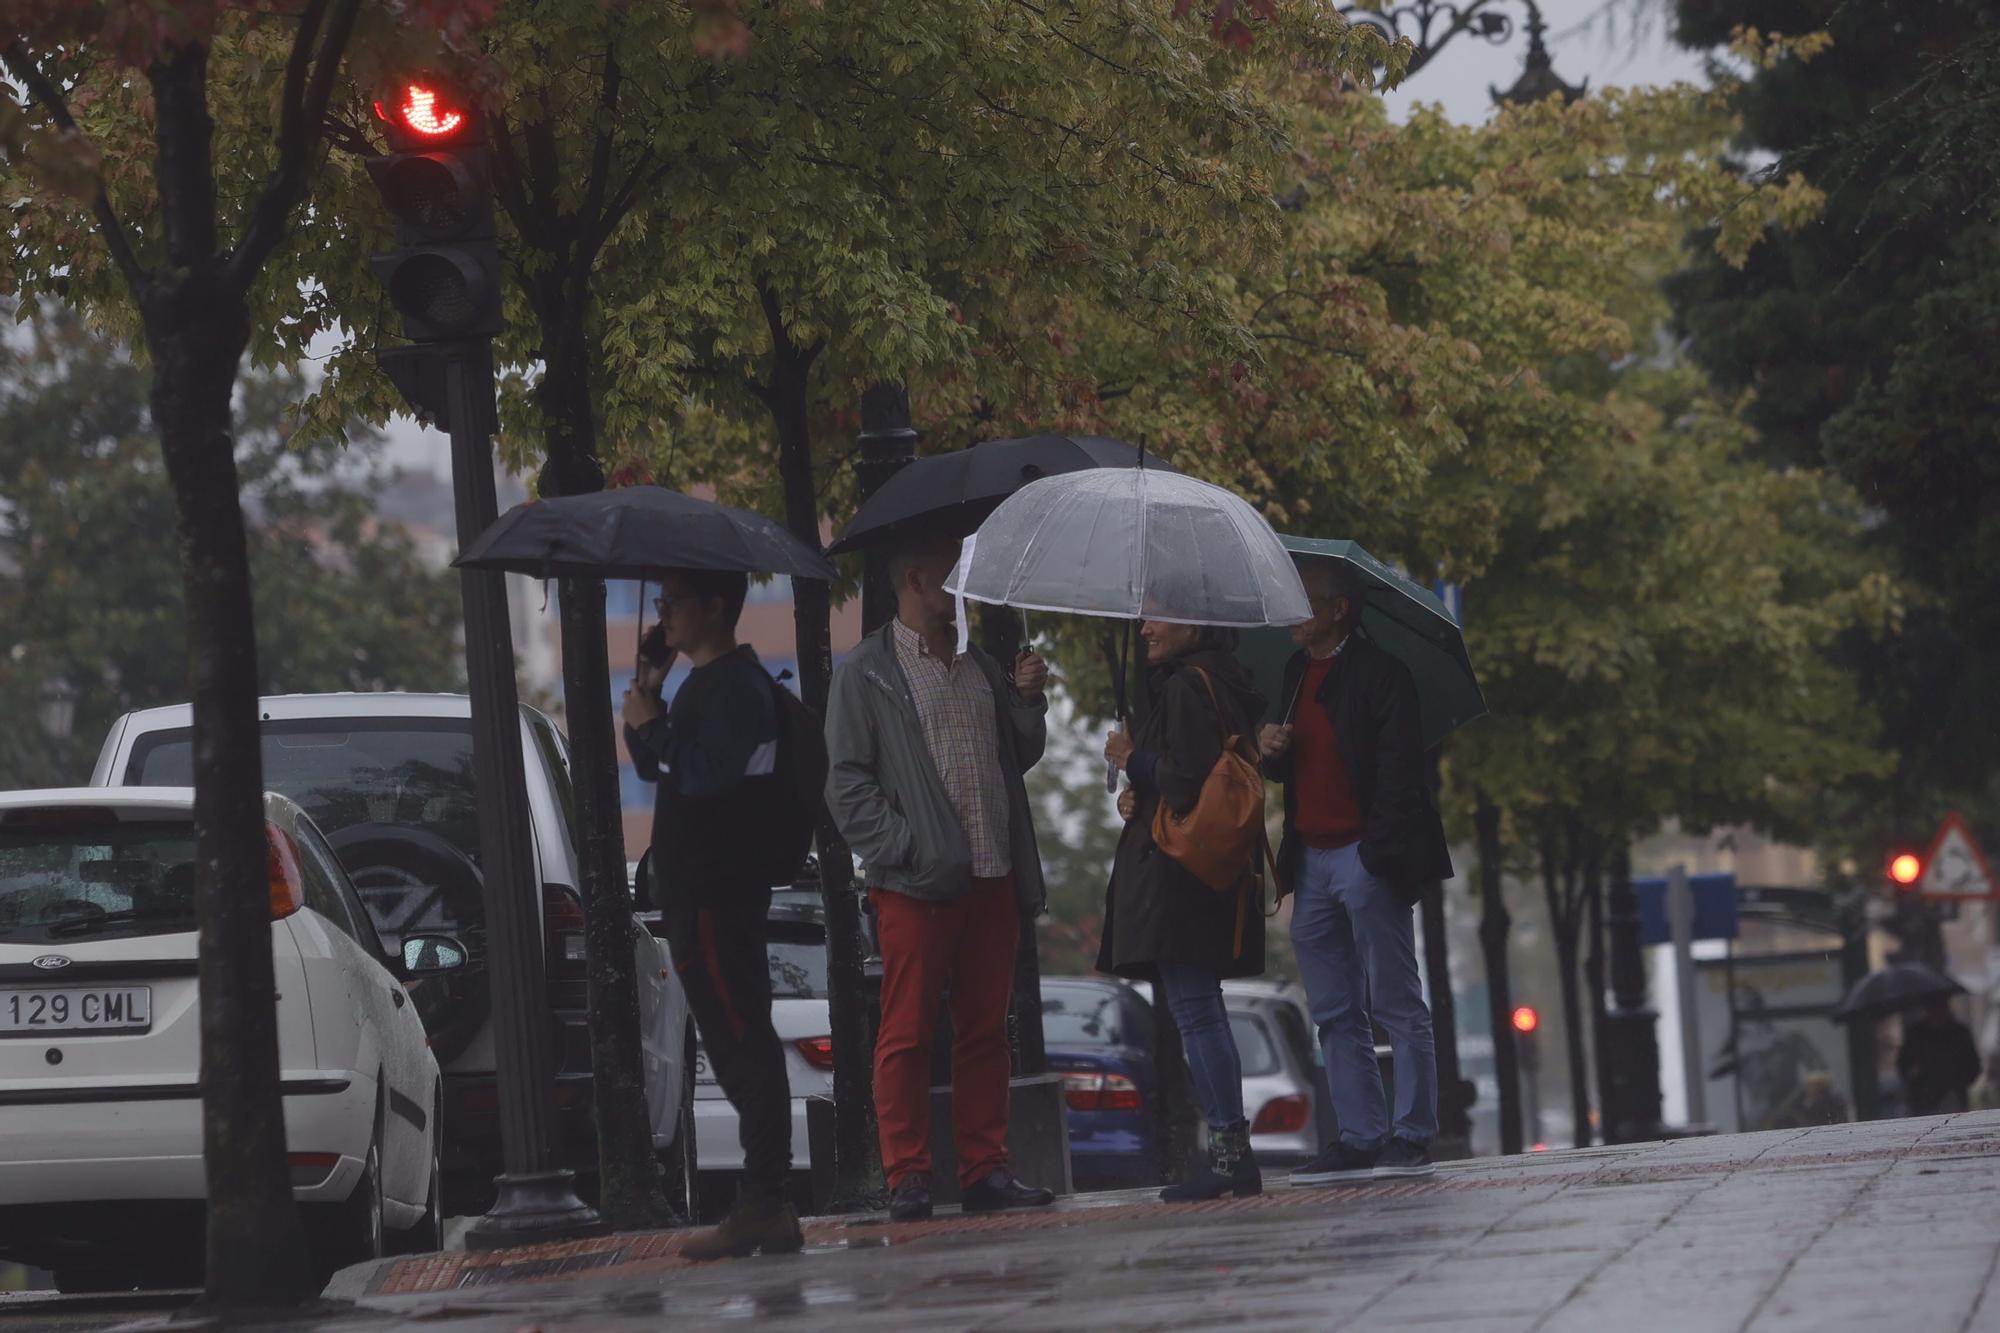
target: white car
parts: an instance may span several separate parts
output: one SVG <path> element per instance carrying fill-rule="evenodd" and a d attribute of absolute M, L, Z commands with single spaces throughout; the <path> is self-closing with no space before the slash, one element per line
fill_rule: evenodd
<path fill-rule="evenodd" d="M 52 1270 L 60 1290 L 115 1290 L 186 1283 L 202 1269 L 204 1185 L 192 791 L 186 788 L 72 789 L 0 793 L 0 1257 Z M 314 1262 L 322 1273 L 399 1248 L 434 1249 L 440 1244 L 439 1134 L 443 1082 L 402 976 L 449 972 L 466 958 L 457 939 L 410 934 L 387 956 L 355 890 L 318 828 L 291 800 L 271 794 L 265 804 L 281 1088 L 294 1196 L 304 1206 Z"/>
<path fill-rule="evenodd" d="M 1253 979 L 1223 981 L 1224 1002 L 1241 1063 L 1245 1114 L 1251 1122 L 1251 1144 L 1261 1164 L 1268 1167 L 1295 1165 L 1310 1160 L 1320 1149 L 1323 1129 L 1318 1111 L 1328 1097 L 1314 1062 L 1316 1047 L 1302 1002 L 1279 984 Z"/>
<path fill-rule="evenodd" d="M 470 700 L 461 694 L 339 693 L 267 697 L 259 701 L 265 785 L 297 801 L 324 832 L 388 945 L 412 934 L 451 935 L 467 947 L 464 968 L 414 985 L 411 992 L 444 1073 L 444 1181 L 447 1214 L 486 1212 L 502 1162 L 477 797 L 473 782 Z M 540 887 L 543 929 L 540 941 L 554 1050 L 557 1164 L 577 1170 L 579 1191 L 591 1194 L 598 1163 L 588 1021 L 583 912 L 567 741 L 548 717 L 525 705 L 519 709 L 534 880 Z M 635 923 L 631 940 L 640 1011 L 642 1068 L 654 1146 L 665 1167 L 669 1197 L 684 1210 L 695 1205 L 694 1103 L 691 1073 L 695 1034 L 685 995 L 661 945 Z M 181 705 L 128 713 L 111 727 L 90 781 L 98 787 L 191 782 L 191 710 Z"/>

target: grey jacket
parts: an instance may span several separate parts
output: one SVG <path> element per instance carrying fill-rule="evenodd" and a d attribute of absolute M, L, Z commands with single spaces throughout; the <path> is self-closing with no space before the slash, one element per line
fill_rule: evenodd
<path fill-rule="evenodd" d="M 926 743 L 914 698 L 894 650 L 892 625 L 870 634 L 842 661 L 831 682 L 826 728 L 829 755 L 828 808 L 852 849 L 861 859 L 868 884 L 921 899 L 952 899 L 970 891 L 972 857 L 968 836 L 947 795 Z M 999 756 L 1009 795 L 1009 836 L 1012 870 L 1024 909 L 1037 913 L 1046 903 L 1046 890 L 1023 774 L 1041 759 L 1046 741 L 1046 699 L 1025 703 L 993 660 L 975 647 L 970 652 L 991 683 L 998 713 Z"/>

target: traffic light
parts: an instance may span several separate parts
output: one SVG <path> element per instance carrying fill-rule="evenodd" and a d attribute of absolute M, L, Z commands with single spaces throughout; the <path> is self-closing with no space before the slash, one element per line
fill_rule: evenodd
<path fill-rule="evenodd" d="M 502 331 L 502 298 L 492 192 L 492 154 L 478 107 L 452 83 L 429 73 L 402 78 L 373 103 L 391 152 L 367 160 L 367 168 L 395 222 L 399 249 L 371 257 L 371 265 L 404 319 L 406 335 L 417 342 L 439 342 L 495 335 Z"/>
<path fill-rule="evenodd" d="M 1519 1005 L 1511 1013 L 1511 1024 L 1515 1032 L 1517 1052 L 1524 1070 L 1533 1071 L 1538 1065 L 1538 1044 L 1536 1035 L 1540 1026 L 1539 1014 L 1533 1006 Z"/>
<path fill-rule="evenodd" d="M 1891 858 L 1888 867 L 1889 879 L 1900 889 L 1910 889 L 1922 878 L 1923 866 L 1921 858 L 1911 851 L 1902 851 Z"/>

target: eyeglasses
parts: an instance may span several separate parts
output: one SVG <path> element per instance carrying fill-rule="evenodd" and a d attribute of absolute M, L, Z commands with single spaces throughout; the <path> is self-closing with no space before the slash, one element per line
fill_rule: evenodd
<path fill-rule="evenodd" d="M 684 596 L 676 595 L 663 595 L 654 599 L 653 604 L 660 615 L 664 616 L 671 613 L 677 605 L 693 599 Z"/>

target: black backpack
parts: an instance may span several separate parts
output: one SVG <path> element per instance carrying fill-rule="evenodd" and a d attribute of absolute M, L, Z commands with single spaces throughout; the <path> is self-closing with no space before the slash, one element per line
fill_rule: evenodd
<path fill-rule="evenodd" d="M 824 794 L 830 763 L 820 716 L 782 683 L 792 675 L 788 669 L 772 679 L 777 727 L 777 755 L 774 776 L 774 815 L 764 861 L 764 883 L 773 886 L 789 886 L 799 878 L 824 810 Z"/>

